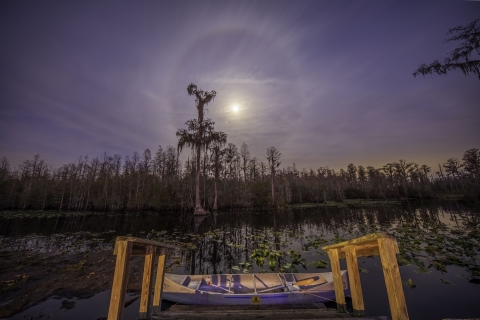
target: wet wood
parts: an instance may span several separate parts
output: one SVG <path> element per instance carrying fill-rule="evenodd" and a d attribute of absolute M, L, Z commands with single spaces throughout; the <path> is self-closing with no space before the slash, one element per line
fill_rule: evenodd
<path fill-rule="evenodd" d="M 402 285 L 398 264 L 394 250 L 396 242 L 395 240 L 388 238 L 377 239 L 380 252 L 380 255 L 387 291 L 391 311 L 392 319 L 395 320 L 400 320 L 409 319 L 407 308 Z"/>
<path fill-rule="evenodd" d="M 154 290 L 154 294 L 152 306 L 153 310 L 153 314 L 159 314 L 161 309 L 161 300 L 163 289 L 163 285 L 165 273 L 165 261 L 167 252 L 167 248 L 161 248 L 158 259 L 157 271 Z"/>
<path fill-rule="evenodd" d="M 342 279 L 339 260 L 338 249 L 330 249 L 328 253 L 329 258 L 333 275 L 335 294 L 335 298 L 337 305 L 337 311 L 343 313 L 347 312 L 346 308 L 346 304 Z"/>
<path fill-rule="evenodd" d="M 155 251 L 155 247 L 149 244 L 146 248 L 146 252 L 144 265 L 143 280 L 142 285 L 140 302 L 139 319 L 149 319 L 149 303 L 152 287 L 153 269 L 154 265 Z"/>
<path fill-rule="evenodd" d="M 353 306 L 355 316 L 364 316 L 365 312 L 362 289 L 361 286 L 360 277 L 356 252 L 354 245 L 347 245 L 345 248 L 347 267 Z"/>
<path fill-rule="evenodd" d="M 387 320 L 387 317 L 383 317 L 353 318 L 353 314 L 339 313 L 334 309 L 328 309 L 322 304 L 310 304 L 308 305 L 272 305 L 218 306 L 186 305 L 173 305 L 169 310 L 162 312 L 161 315 L 152 317 L 152 319 L 219 319 L 240 320 L 251 319 L 274 320 L 299 319 L 344 319 L 359 320 L 363 319 Z"/>
<path fill-rule="evenodd" d="M 118 241 L 117 246 L 117 254 L 114 277 L 113 282 L 110 302 L 108 316 L 108 320 L 113 320 L 122 319 L 123 315 L 125 294 L 128 278 L 129 262 L 131 254 L 132 243 L 129 241 Z"/>

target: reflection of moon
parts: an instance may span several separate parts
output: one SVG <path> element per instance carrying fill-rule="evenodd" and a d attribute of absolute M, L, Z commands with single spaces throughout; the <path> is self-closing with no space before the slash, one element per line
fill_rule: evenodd
<path fill-rule="evenodd" d="M 232 107 L 232 111 L 234 112 L 238 112 L 240 108 L 239 107 L 237 104 L 234 104 Z"/>

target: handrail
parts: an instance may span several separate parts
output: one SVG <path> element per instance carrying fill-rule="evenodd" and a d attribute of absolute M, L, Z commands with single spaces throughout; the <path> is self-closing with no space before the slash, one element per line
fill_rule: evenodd
<path fill-rule="evenodd" d="M 394 236 L 386 233 L 374 233 L 339 243 L 322 247 L 322 250 L 326 251 L 329 257 L 332 269 L 337 306 L 338 312 L 346 312 L 346 305 L 341 276 L 339 259 L 344 258 L 346 259 L 354 312 L 356 316 L 365 316 L 363 297 L 361 286 L 357 257 L 380 255 L 381 262 L 384 275 L 392 318 L 394 320 L 405 320 L 409 319 L 396 255 L 399 251 L 397 242 Z"/>
<path fill-rule="evenodd" d="M 139 319 L 148 319 L 150 316 L 150 305 L 149 303 L 153 279 L 155 257 L 158 256 L 157 272 L 155 280 L 153 302 L 152 301 L 153 313 L 158 313 L 160 312 L 165 270 L 165 260 L 168 250 L 175 248 L 174 246 L 142 238 L 119 236 L 116 240 L 113 253 L 117 256 L 108 315 L 108 320 L 119 320 L 123 318 L 124 303 L 128 277 L 129 265 L 129 260 L 132 255 L 140 255 L 145 256 L 145 260 L 140 302 Z"/>

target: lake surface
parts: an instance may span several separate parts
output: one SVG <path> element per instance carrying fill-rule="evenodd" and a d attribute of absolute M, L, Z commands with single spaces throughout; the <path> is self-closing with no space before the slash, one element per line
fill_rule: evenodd
<path fill-rule="evenodd" d="M 78 252 L 102 250 L 112 250 L 115 236 L 128 234 L 174 244 L 178 248 L 168 256 L 168 272 L 190 274 L 290 271 L 307 272 L 330 272 L 329 259 L 320 248 L 325 245 L 380 231 L 390 232 L 396 236 L 400 250 L 398 257 L 410 319 L 472 318 L 480 316 L 480 206 L 453 202 L 417 203 L 388 207 L 341 208 L 323 207 L 287 210 L 274 213 L 249 210 L 233 210 L 198 218 L 178 213 L 104 214 L 89 214 L 59 215 L 55 213 L 16 213 L 16 218 L 0 217 L 0 250 L 12 250 L 46 252 Z M 86 299 L 69 299 L 53 297 L 11 318 L 22 319 L 27 315 L 37 317 L 46 313 L 52 318 L 98 318 L 106 316 L 110 292 L 104 291 Z M 359 257 L 359 263 L 366 315 L 390 315 L 388 300 L 379 257 Z M 138 309 L 138 300 L 126 308 L 125 319 L 135 319 Z M 85 315 L 86 305 L 95 306 L 96 313 Z M 347 269 L 343 259 L 340 267 Z"/>

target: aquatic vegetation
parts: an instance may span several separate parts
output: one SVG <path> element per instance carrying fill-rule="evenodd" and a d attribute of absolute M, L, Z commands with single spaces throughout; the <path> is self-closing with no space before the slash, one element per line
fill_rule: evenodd
<path fill-rule="evenodd" d="M 453 219 L 457 221 L 453 226 L 436 219 L 430 220 L 425 220 L 421 223 L 404 222 L 391 230 L 395 235 L 399 244 L 400 253 L 398 259 L 400 265 L 407 265 L 412 264 L 418 266 L 417 273 L 429 273 L 431 268 L 446 274 L 449 266 L 454 265 L 464 267 L 471 277 L 476 277 L 480 276 L 479 262 L 480 250 L 480 237 L 478 237 L 480 226 L 479 222 L 480 217 L 461 214 L 456 214 Z"/>
<path fill-rule="evenodd" d="M 49 222 L 55 233 L 47 235 L 36 233 L 20 236 L 0 236 L 1 250 L 27 250 L 60 254 L 72 252 L 88 252 L 100 250 L 112 250 L 116 235 L 127 233 L 173 245 L 177 248 L 170 251 L 167 260 L 167 271 L 182 273 L 241 273 L 264 272 L 300 272 L 304 270 L 329 269 L 329 259 L 320 247 L 340 242 L 374 232 L 382 231 L 394 234 L 399 246 L 398 262 L 401 267 L 412 268 L 419 275 L 435 273 L 441 275 L 449 272 L 451 266 L 463 268 L 460 278 L 475 284 L 480 276 L 480 217 L 468 210 L 441 208 L 427 209 L 423 208 L 410 210 L 395 206 L 386 208 L 347 207 L 343 208 L 313 208 L 296 211 L 287 210 L 278 213 L 273 218 L 271 213 L 255 212 L 223 212 L 206 217 L 202 221 L 182 220 L 178 216 L 168 217 L 138 214 L 127 214 L 121 217 L 105 214 L 60 217 L 58 221 L 47 218 L 37 220 Z M 105 221 L 105 227 L 94 230 L 91 226 L 99 224 L 93 221 Z M 89 229 L 83 229 L 78 217 L 85 217 Z M 367 273 L 367 268 L 360 268 L 360 272 Z M 121 225 L 111 223 L 120 220 Z M 163 224 L 151 224 L 162 220 Z"/>
<path fill-rule="evenodd" d="M 314 261 L 312 264 L 318 269 L 326 268 L 328 264 L 325 260 L 320 260 L 318 261 Z"/>
<path fill-rule="evenodd" d="M 408 280 L 404 282 L 404 284 L 413 289 L 414 288 L 416 288 L 416 286 L 411 278 L 408 279 Z"/>

